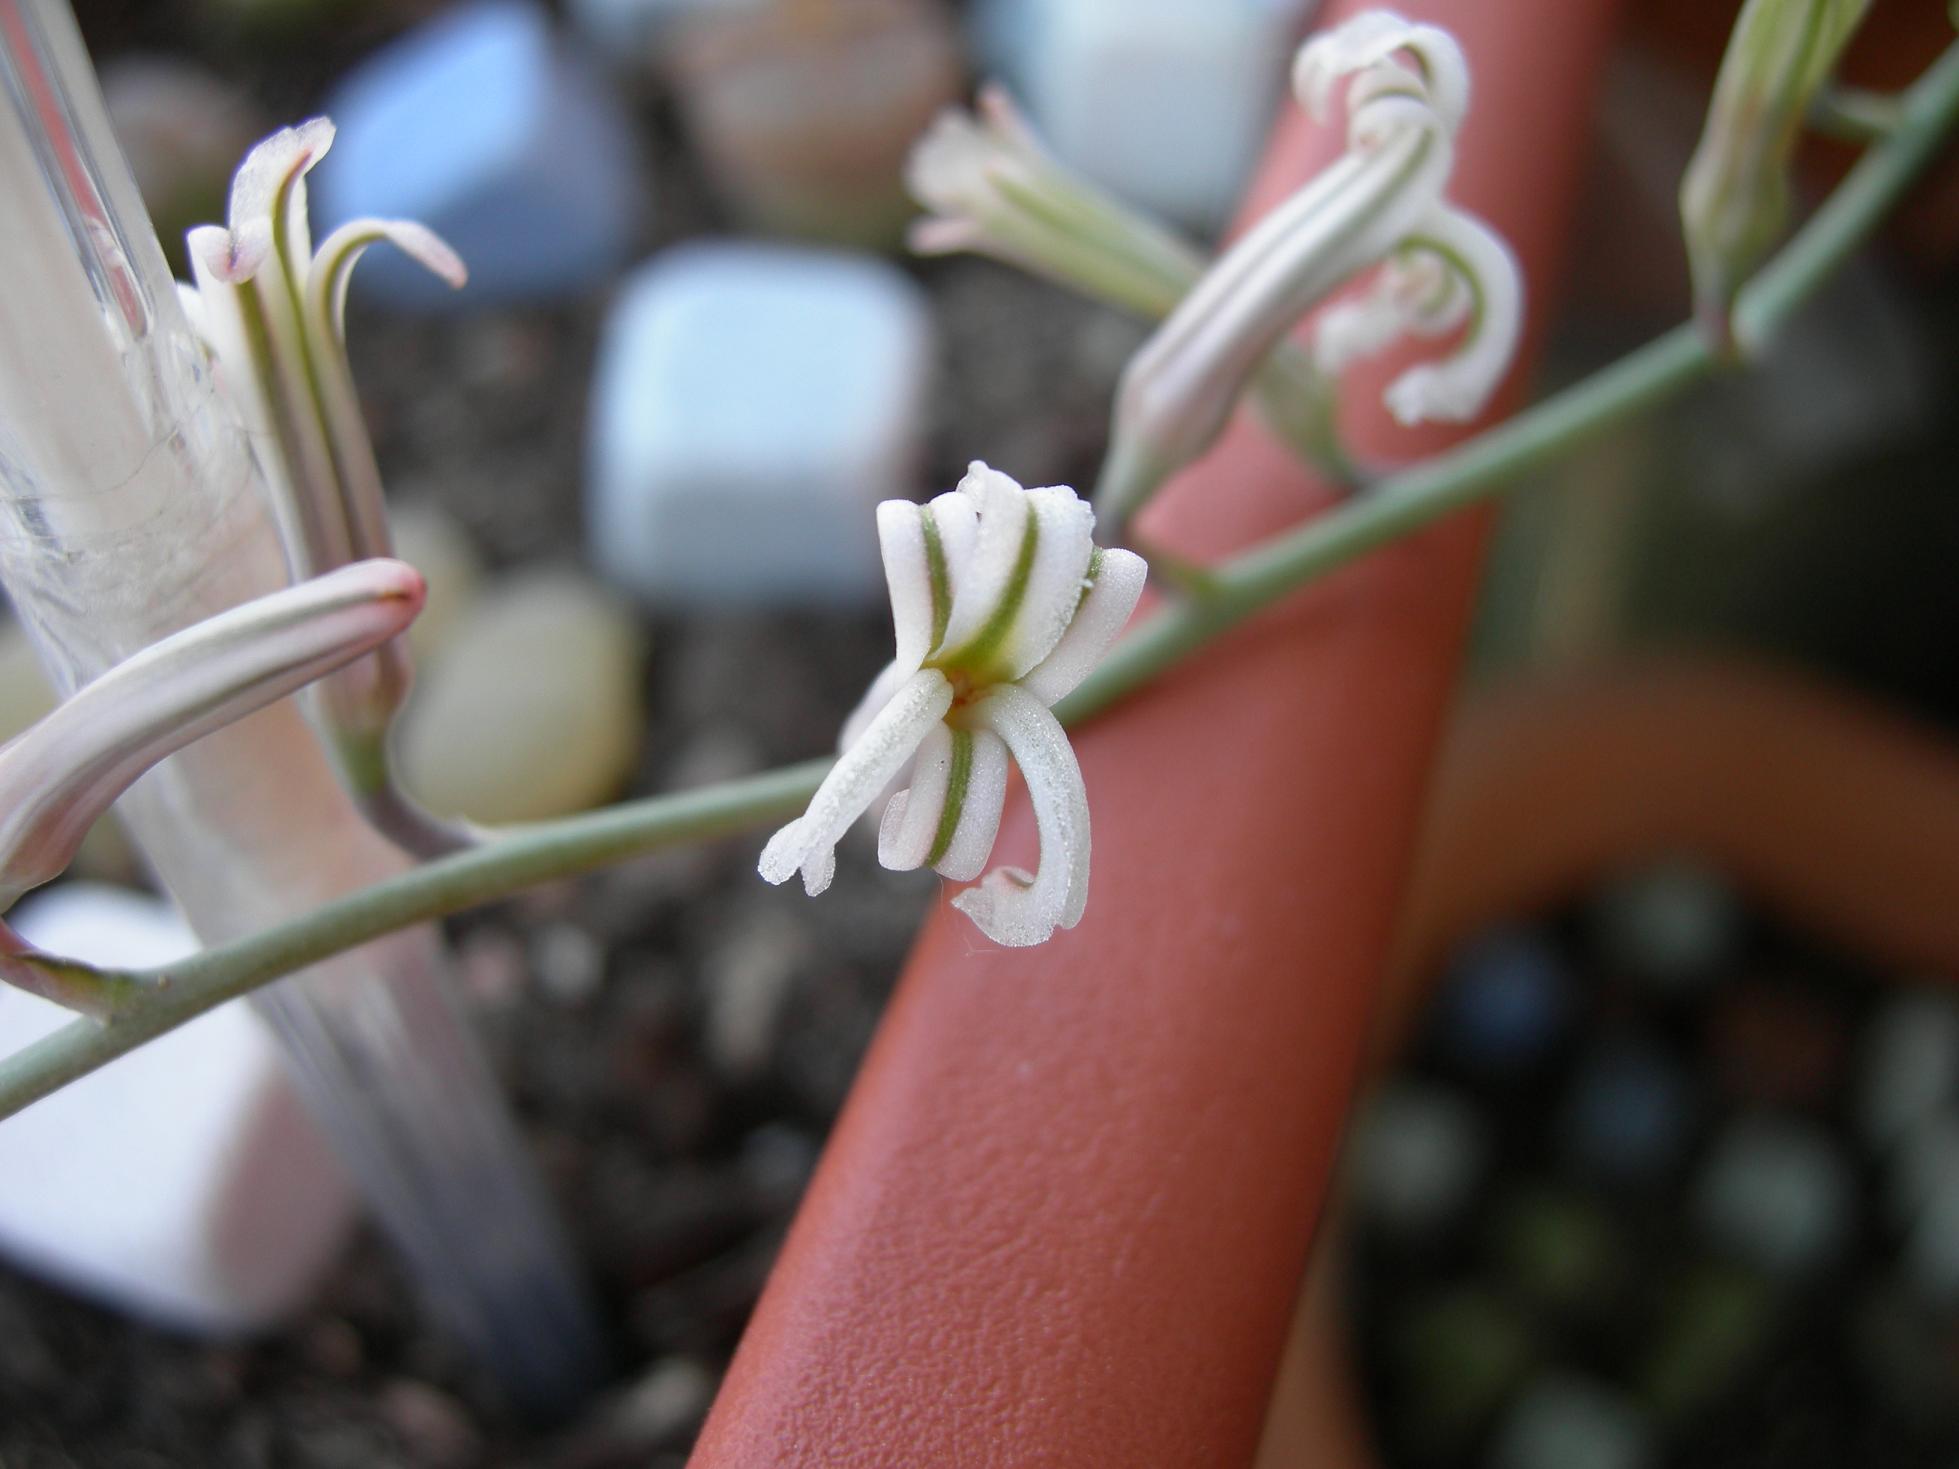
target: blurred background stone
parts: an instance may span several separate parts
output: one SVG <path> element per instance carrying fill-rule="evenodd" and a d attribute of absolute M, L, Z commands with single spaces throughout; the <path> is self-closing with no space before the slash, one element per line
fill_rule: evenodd
<path fill-rule="evenodd" d="M 277 1047 L 254 1012 L 229 1005 L 176 1030 L 42 1101 L 0 1128 L 0 1175 L 14 1182 L 0 1191 L 0 1251 L 14 1262 L 152 1321 L 197 1332 L 235 1333 L 265 1328 L 307 1303 L 351 1230 L 357 1205 L 331 1150 L 291 1094 Z M 28 943 L 89 962 L 124 966 L 162 965 L 196 952 L 200 944 L 171 904 L 138 891 L 70 880 L 27 897 L 9 920 Z M 75 1020 L 72 1014 L 26 993 L 0 985 L 0 1049 L 14 1050 Z"/>
<path fill-rule="evenodd" d="M 164 55 L 128 55 L 103 68 L 99 76 L 110 121 L 172 267 L 181 276 L 188 276 L 183 235 L 195 226 L 226 219 L 231 176 L 250 148 L 273 128 L 243 90 L 195 63 Z"/>
<path fill-rule="evenodd" d="M 916 494 L 922 412 L 933 375 L 936 336 L 917 290 L 898 270 L 869 257 L 774 245 L 723 243 L 671 251 L 632 275 L 610 311 L 591 402 L 586 499 L 592 558 L 614 582 L 658 604 L 703 607 L 875 604 L 884 596 L 873 509 L 880 500 Z"/>
<path fill-rule="evenodd" d="M 325 108 L 339 129 L 330 157 L 313 175 L 319 232 L 364 214 L 417 220 L 439 233 L 466 262 L 471 279 L 460 293 L 392 250 L 378 248 L 357 274 L 355 289 L 409 308 L 475 310 L 495 303 L 557 299 L 594 290 L 624 263 L 648 200 L 631 122 L 598 74 L 562 47 L 546 11 L 529 0 L 481 0 L 449 10 L 370 58 L 336 87 Z"/>
<path fill-rule="evenodd" d="M 1206 234 L 1220 227 L 1249 174 L 1286 86 L 1290 39 L 1302 30 L 1314 0 L 1012 0 L 984 0 L 976 24 L 988 59 L 1025 103 L 1038 129 L 1059 156 L 1130 201 Z"/>
<path fill-rule="evenodd" d="M 914 208 L 904 192 L 901 169 L 911 146 L 937 112 L 955 100 L 963 77 L 956 34 L 940 0 L 778 0 L 772 4 L 725 5 L 699 11 L 677 38 L 674 79 L 691 136 L 720 195 L 751 227 L 852 246 L 893 246 Z"/>
<path fill-rule="evenodd" d="M 405 785 L 434 811 L 492 824 L 549 818 L 588 808 L 616 794 L 636 765 L 644 723 L 640 682 L 642 630 L 618 600 L 581 574 L 537 570 L 486 588 L 440 657 L 423 670 L 396 734 Z"/>

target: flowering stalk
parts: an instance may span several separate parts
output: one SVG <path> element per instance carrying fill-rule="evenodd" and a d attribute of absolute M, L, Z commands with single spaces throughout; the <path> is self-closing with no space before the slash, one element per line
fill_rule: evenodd
<path fill-rule="evenodd" d="M 1068 168 L 1048 151 L 1003 88 L 991 83 L 981 88 L 973 112 L 947 108 L 915 145 L 906 164 L 907 188 L 928 214 L 912 224 L 910 249 L 925 256 L 969 251 L 1002 260 L 1117 308 L 1154 321 L 1167 317 L 1202 277 L 1208 263 L 1205 254 L 1177 233 Z M 1258 372 L 1259 404 L 1269 423 L 1303 460 L 1345 484 L 1359 477 L 1340 446 L 1330 413 L 1332 394 L 1305 348 L 1281 340 Z"/>
<path fill-rule="evenodd" d="M 141 986 L 144 992 L 111 1027 L 79 1021 L 0 1060 L 0 1120 L 232 998 L 398 930 L 649 852 L 728 836 L 787 814 L 809 801 L 826 778 L 830 762 L 815 760 L 722 783 L 662 795 L 501 835 L 490 843 L 414 867 L 289 920 L 158 969 L 96 970 L 103 981 Z M 1476 503 L 1492 500 L 1536 469 L 1708 378 L 1718 365 L 1702 333 L 1682 324 L 1610 366 L 1432 461 L 1399 472 L 1377 488 L 1218 569 L 1219 595 L 1211 602 L 1173 604 L 1148 617 L 1055 711 L 1066 725 L 1091 717 L 1275 601 L 1398 538 Z M 1959 119 L 1959 45 L 1955 45 L 1902 96 L 1897 128 L 1856 166 L 1799 235 L 1743 291 L 1736 310 L 1752 339 L 1765 340 L 1823 286 L 1870 235 L 1937 155 Z"/>
<path fill-rule="evenodd" d="M 1803 122 L 1868 8 L 1869 0 L 1747 0 L 1738 18 L 1718 76 L 1703 135 L 1682 181 L 1680 207 L 1695 289 L 1697 313 L 1719 345 L 1731 346 L 1730 312 L 1735 295 L 1782 233 L 1790 208 L 1792 156 Z"/>
<path fill-rule="evenodd" d="M 1212 445 L 1259 365 L 1302 317 L 1347 282 L 1401 252 L 1425 253 L 1456 278 L 1471 303 L 1467 340 L 1450 361 L 1402 374 L 1388 391 L 1389 408 L 1404 422 L 1468 419 L 1481 409 L 1509 363 L 1521 321 L 1522 289 L 1514 259 L 1493 233 L 1442 197 L 1453 163 L 1453 139 L 1468 104 L 1468 73 L 1460 50 L 1445 32 L 1373 10 L 1306 44 L 1296 60 L 1293 83 L 1300 100 L 1317 119 L 1328 116 L 1338 84 L 1346 83 L 1347 151 L 1259 222 L 1218 261 L 1131 361 L 1118 388 L 1110 451 L 1095 498 L 1099 509 L 1125 520 L 1175 471 Z M 1376 350 L 1407 327 L 1425 328 L 1449 312 L 1398 306 L 1405 293 L 1391 281 L 1364 306 L 1366 327 L 1357 333 L 1350 313 L 1344 345 L 1319 361 L 1350 359 L 1360 344 Z"/>
<path fill-rule="evenodd" d="M 196 289 L 184 292 L 191 317 L 211 349 L 219 379 L 258 444 L 284 546 L 295 577 L 315 576 L 356 560 L 390 555 L 391 543 L 380 476 L 359 408 L 344 343 L 344 302 L 353 265 L 372 243 L 389 241 L 456 287 L 465 281 L 464 265 L 436 235 L 414 222 L 361 219 L 341 226 L 314 252 L 307 214 L 305 175 L 332 144 L 332 122 L 317 118 L 275 134 L 253 148 L 234 178 L 227 225 L 193 229 L 186 240 Z M 413 679 L 406 642 L 391 642 L 318 686 L 312 708 L 341 776 L 375 826 L 413 854 L 428 856 L 455 849 L 475 839 L 467 828 L 433 818 L 399 789 L 386 749 L 390 728 Z"/>
<path fill-rule="evenodd" d="M 89 830 L 134 781 L 171 753 L 345 665 L 406 630 L 423 605 L 425 586 L 414 568 L 394 560 L 368 560 L 242 604 L 168 637 L 109 669 L 0 749 L 0 911 L 67 868 Z M 92 971 L 32 953 L 0 923 L 0 978 L 92 1015 L 109 1014 L 125 989 L 92 977 Z"/>
<path fill-rule="evenodd" d="M 774 834 L 758 866 L 769 882 L 780 883 L 799 870 L 812 897 L 826 890 L 835 872 L 835 843 L 908 767 L 910 785 L 889 798 L 879 832 L 879 861 L 897 871 L 927 866 L 953 881 L 972 881 L 984 872 L 1001 821 L 1010 755 L 1023 774 L 1036 816 L 1042 856 L 1036 874 L 1003 867 L 953 900 L 987 935 L 1005 946 L 1030 946 L 1079 921 L 1086 903 L 1090 844 L 1089 813 L 1079 765 L 1050 706 L 1081 683 L 1124 627 L 1140 596 L 1148 569 L 1134 553 L 1093 546 L 1093 512 L 1066 486 L 1025 490 L 1009 477 L 976 461 L 957 489 L 923 506 L 895 499 L 879 506 L 878 529 L 893 609 L 897 654 L 843 728 L 843 751 L 800 817 Z"/>

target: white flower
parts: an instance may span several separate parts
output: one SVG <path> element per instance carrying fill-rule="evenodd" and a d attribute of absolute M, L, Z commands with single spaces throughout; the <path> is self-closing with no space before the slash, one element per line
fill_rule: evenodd
<path fill-rule="evenodd" d="M 1469 338 L 1448 365 L 1404 375 L 1388 393 L 1390 406 L 1403 421 L 1472 417 L 1498 383 L 1514 349 L 1521 313 L 1521 282 L 1514 258 L 1494 233 L 1443 199 L 1454 160 L 1454 137 L 1468 104 L 1468 73 L 1460 50 L 1446 32 L 1374 10 L 1304 45 L 1294 67 L 1294 85 L 1301 101 L 1318 119 L 1327 116 L 1344 81 L 1348 147 L 1342 156 L 1256 224 L 1221 257 L 1131 361 L 1117 393 L 1112 467 L 1097 495 L 1104 508 L 1126 516 L 1168 474 L 1205 451 L 1220 433 L 1251 377 L 1303 316 L 1345 284 L 1400 253 L 1426 254 L 1459 279 L 1468 306 Z M 1336 316 L 1334 346 L 1317 355 L 1343 361 L 1385 345 L 1402 329 L 1424 330 L 1444 317 L 1419 297 L 1411 313 L 1400 280 L 1388 280 L 1355 315 Z"/>
<path fill-rule="evenodd" d="M 1329 307 L 1315 320 L 1312 337 L 1315 361 L 1324 373 L 1336 374 L 1353 361 L 1382 350 L 1404 335 L 1438 339 L 1467 324 L 1459 346 L 1445 358 L 1415 366 L 1398 375 L 1383 392 L 1386 404 L 1399 422 L 1468 421 L 1480 412 L 1514 358 L 1522 327 L 1522 279 L 1507 245 L 1488 226 L 1468 213 L 1444 206 L 1425 219 L 1359 294 Z"/>
<path fill-rule="evenodd" d="M 317 118 L 274 134 L 253 148 L 234 177 L 226 226 L 199 226 L 186 237 L 195 286 L 183 295 L 210 352 L 218 380 L 252 436 L 272 495 L 274 515 L 294 578 L 313 577 L 355 561 L 392 554 L 383 489 L 347 360 L 342 317 L 352 266 L 373 243 L 388 240 L 455 287 L 465 283 L 464 265 L 434 233 L 411 221 L 360 219 L 339 227 L 314 251 L 309 231 L 305 176 L 330 147 L 335 129 L 327 118 Z M 373 823 L 411 851 L 431 856 L 469 844 L 470 832 L 427 816 L 402 793 L 391 775 L 386 737 L 412 679 L 405 645 L 392 641 L 317 686 L 312 707 L 343 777 Z"/>
<path fill-rule="evenodd" d="M 924 505 L 892 500 L 878 507 L 878 531 L 893 607 L 897 654 L 845 725 L 842 753 L 805 812 L 772 836 L 759 861 L 761 876 L 778 884 L 800 870 L 808 893 L 820 894 L 833 879 L 835 844 L 891 783 L 910 769 L 910 785 L 889 798 L 879 832 L 880 861 L 897 871 L 926 866 L 957 882 L 978 878 L 990 855 L 1003 810 L 1009 758 L 1020 767 L 1034 811 L 1041 846 L 1037 873 L 1004 867 L 953 900 L 987 935 L 1005 946 L 1030 946 L 1079 921 L 1086 900 L 1090 843 L 1089 814 L 1080 769 L 1051 706 L 1085 679 L 1125 625 L 1143 589 L 1146 564 L 1132 552 L 1093 546 L 1093 511 L 1067 487 L 1028 488 L 976 461 L 957 489 Z"/>

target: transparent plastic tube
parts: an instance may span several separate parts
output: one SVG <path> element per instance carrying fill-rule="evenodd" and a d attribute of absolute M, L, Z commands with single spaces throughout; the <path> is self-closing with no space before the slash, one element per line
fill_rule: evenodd
<path fill-rule="evenodd" d="M 73 18 L 60 0 L 0 0 L 0 472 L 0 578 L 64 692 L 166 633 L 287 581 L 248 442 L 214 389 L 128 170 L 114 144 Z M 547 1413 L 569 1404 L 599 1377 L 596 1330 L 562 1238 L 494 1083 L 449 995 L 450 963 L 435 928 L 388 938 L 263 991 L 254 1001 L 284 1043 L 298 1089 L 336 1144 L 431 1309 L 529 1409 Z M 398 868 L 404 859 L 368 829 L 343 793 L 297 708 L 289 700 L 194 745 L 139 782 L 119 807 L 143 852 L 207 943 L 238 936 Z"/>

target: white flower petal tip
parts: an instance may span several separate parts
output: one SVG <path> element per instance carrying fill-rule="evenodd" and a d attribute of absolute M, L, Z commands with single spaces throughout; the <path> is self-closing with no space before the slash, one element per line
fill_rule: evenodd
<path fill-rule="evenodd" d="M 247 280 L 274 248 L 277 229 L 295 217 L 304 228 L 304 175 L 329 150 L 336 131 L 329 118 L 317 117 L 293 127 L 282 128 L 253 147 L 234 175 L 228 205 L 227 221 L 235 272 L 217 277 L 234 284 Z"/>
<path fill-rule="evenodd" d="M 1089 873 L 1090 843 L 1089 811 L 1081 772 L 1063 730 L 1044 704 L 1016 686 L 1005 685 L 990 694 L 972 709 L 975 720 L 1003 740 L 1023 774 L 1033 808 L 1040 844 L 1040 869 L 1031 876 L 1016 868 L 1001 868 L 953 899 L 954 906 L 969 916 L 986 936 L 1006 947 L 1027 947 L 1046 941 L 1057 928 L 1073 928 L 1085 911 Z"/>
<path fill-rule="evenodd" d="M 1410 249 L 1432 253 L 1454 279 L 1462 299 L 1459 311 L 1453 303 L 1429 319 L 1411 321 L 1410 329 L 1425 335 L 1444 328 L 1454 314 L 1466 318 L 1468 325 L 1461 344 L 1448 357 L 1410 369 L 1391 383 L 1384 396 L 1391 413 L 1403 423 L 1472 421 L 1483 411 L 1509 371 L 1521 340 L 1525 302 L 1521 268 L 1509 246 L 1484 223 L 1465 212 L 1446 207 L 1438 210 L 1411 241 Z"/>
<path fill-rule="evenodd" d="M 910 674 L 827 773 L 803 815 L 780 829 L 767 844 L 757 867 L 762 878 L 777 885 L 801 869 L 807 890 L 813 897 L 827 888 L 834 874 L 836 844 L 913 757 L 920 745 L 945 716 L 953 702 L 953 686 L 941 672 L 927 668 Z"/>
<path fill-rule="evenodd" d="M 366 249 L 378 242 L 390 243 L 456 290 L 467 285 L 468 271 L 460 256 L 434 231 L 416 221 L 361 218 L 339 226 L 318 249 L 312 271 L 326 273 L 324 291 L 338 309 L 343 303 L 347 276 Z"/>
<path fill-rule="evenodd" d="M 1469 73 L 1461 49 L 1446 29 L 1410 21 L 1388 10 L 1371 10 L 1307 42 L 1299 51 L 1293 67 L 1293 86 L 1299 101 L 1317 121 L 1331 117 L 1334 92 L 1340 81 L 1375 71 L 1398 83 L 1403 76 L 1416 85 L 1444 126 L 1452 132 L 1459 127 L 1469 103 Z M 1368 88 L 1348 97 L 1349 117 L 1372 90 Z M 1420 72 L 1411 71 L 1396 59 L 1402 53 L 1414 59 Z"/>
<path fill-rule="evenodd" d="M 897 654 L 846 722 L 842 754 L 802 815 L 775 833 L 762 852 L 757 870 L 773 884 L 801 871 L 812 895 L 829 885 L 837 839 L 909 767 L 909 783 L 887 799 L 879 826 L 879 860 L 892 870 L 932 869 L 952 881 L 969 882 L 984 872 L 1001 822 L 1011 763 L 1019 763 L 1034 801 L 1043 855 L 1038 873 L 1025 879 L 1003 871 L 955 900 L 992 937 L 1005 945 L 1029 945 L 1078 920 L 1087 894 L 1088 812 L 1078 765 L 1049 706 L 1079 685 L 1119 635 L 1141 596 L 1148 566 L 1132 552 L 1093 546 L 1093 510 L 1065 486 L 1029 489 L 976 460 L 955 490 L 922 505 L 896 500 L 878 507 L 878 532 L 892 599 Z"/>
<path fill-rule="evenodd" d="M 253 279 L 271 253 L 271 234 L 269 228 L 240 235 L 222 226 L 206 225 L 193 228 L 186 233 L 186 253 L 196 274 L 226 285 L 239 285 Z"/>
<path fill-rule="evenodd" d="M 296 178 L 308 171 L 330 149 L 336 130 L 330 119 L 322 116 L 276 131 L 255 145 L 247 154 L 233 178 L 229 204 L 228 222 L 235 231 L 271 212 L 279 195 Z"/>

